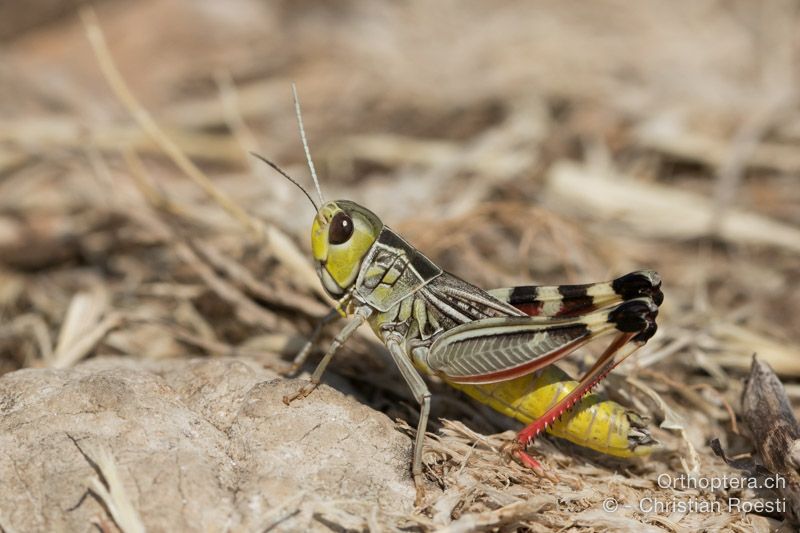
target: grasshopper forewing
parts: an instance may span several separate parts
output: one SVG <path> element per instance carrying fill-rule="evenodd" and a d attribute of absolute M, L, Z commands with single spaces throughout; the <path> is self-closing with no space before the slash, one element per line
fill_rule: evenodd
<path fill-rule="evenodd" d="M 593 367 L 562 397 L 521 431 L 507 451 L 525 465 L 541 472 L 541 466 L 525 452 L 530 441 L 586 395 L 608 372 L 656 332 L 655 320 L 662 298 L 659 275 L 650 271 L 634 272 L 610 282 L 582 285 L 516 287 L 486 292 L 443 270 L 364 207 L 349 200 L 324 201 L 309 153 L 295 92 L 295 101 L 302 139 L 319 198 L 319 205 L 302 189 L 316 209 L 311 232 L 312 252 L 323 287 L 337 302 L 336 309 L 323 320 L 340 315 L 354 318 L 334 339 L 306 386 L 284 399 L 285 403 L 307 396 L 317 386 L 324 371 L 337 349 L 366 321 L 385 345 L 420 406 L 412 468 L 419 503 L 423 496 L 422 451 L 430 408 L 430 393 L 420 373 L 434 374 L 462 389 L 496 383 L 492 395 L 502 396 L 503 383 L 514 384 L 526 376 L 546 368 L 587 343 L 605 335 L 613 339 Z M 310 352 L 310 342 L 297 356 L 294 367 L 298 367 Z M 263 160 L 294 183 L 303 188 L 273 163 Z"/>

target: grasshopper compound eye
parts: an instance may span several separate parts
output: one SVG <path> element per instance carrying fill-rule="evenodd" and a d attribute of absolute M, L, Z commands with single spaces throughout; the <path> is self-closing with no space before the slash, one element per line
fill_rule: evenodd
<path fill-rule="evenodd" d="M 342 244 L 349 240 L 353 233 L 354 227 L 352 219 L 345 212 L 340 211 L 332 218 L 330 225 L 328 239 L 329 243 L 335 245 Z"/>

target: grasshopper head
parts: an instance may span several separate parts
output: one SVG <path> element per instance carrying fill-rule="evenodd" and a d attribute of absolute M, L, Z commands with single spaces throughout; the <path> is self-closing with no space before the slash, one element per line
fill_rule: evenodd
<path fill-rule="evenodd" d="M 377 216 L 367 209 L 351 201 L 343 200 L 325 202 L 322 193 L 305 136 L 297 93 L 293 83 L 292 89 L 300 134 L 309 168 L 321 205 L 314 200 L 305 188 L 274 163 L 255 153 L 250 153 L 263 161 L 296 186 L 304 193 L 317 212 L 313 221 L 311 237 L 313 255 L 318 264 L 318 274 L 326 291 L 332 296 L 337 298 L 343 295 L 356 281 L 362 261 L 382 230 L 383 224 Z"/>
<path fill-rule="evenodd" d="M 313 256 L 318 263 L 318 273 L 326 291 L 334 297 L 341 296 L 356 280 L 362 261 L 383 228 L 383 224 L 377 216 L 367 209 L 353 202 L 345 200 L 327 202 L 320 207 L 312 225 L 311 238 Z"/>

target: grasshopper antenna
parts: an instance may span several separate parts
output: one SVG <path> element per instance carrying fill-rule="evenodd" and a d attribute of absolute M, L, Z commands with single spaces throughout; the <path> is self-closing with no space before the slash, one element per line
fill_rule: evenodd
<path fill-rule="evenodd" d="M 299 188 L 302 191 L 312 204 L 317 212 L 319 212 L 319 208 L 309 193 L 295 180 L 291 177 L 283 170 L 276 164 L 260 155 L 256 153 L 251 151 L 250 154 L 268 165 Z"/>
<path fill-rule="evenodd" d="M 298 123 L 301 139 L 310 171 L 321 203 L 324 203 L 324 199 L 321 190 L 313 161 L 311 156 L 304 129 L 298 96 L 295 83 L 291 84 L 294 101 L 297 121 Z"/>

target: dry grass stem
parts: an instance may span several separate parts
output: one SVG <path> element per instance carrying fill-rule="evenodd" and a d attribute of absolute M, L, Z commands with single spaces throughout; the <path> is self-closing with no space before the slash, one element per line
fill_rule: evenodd
<path fill-rule="evenodd" d="M 139 102 L 130 90 L 115 64 L 107 46 L 105 39 L 94 12 L 91 7 L 83 7 L 80 12 L 87 36 L 91 44 L 101 70 L 114 93 L 143 130 L 153 139 L 180 169 L 212 198 L 245 227 L 259 236 L 263 236 L 263 226 L 247 214 L 244 210 L 218 189 L 200 168 L 192 162 L 174 141 L 166 135 L 149 113 Z"/>
<path fill-rule="evenodd" d="M 49 365 L 55 368 L 63 368 L 71 366 L 90 353 L 97 343 L 113 329 L 121 325 L 122 317 L 117 313 L 107 311 L 107 296 L 101 289 L 93 292 L 79 293 L 75 295 L 70 304 L 59 335 L 58 340 Z"/>
<path fill-rule="evenodd" d="M 140 126 L 180 169 L 210 197 L 243 226 L 252 232 L 260 240 L 264 240 L 270 244 L 276 256 L 283 259 L 298 278 L 325 298 L 325 292 L 318 288 L 314 272 L 290 240 L 278 229 L 272 226 L 265 227 L 263 223 L 251 216 L 217 187 L 162 129 L 131 92 L 116 66 L 110 53 L 94 12 L 90 7 L 83 7 L 80 12 L 86 33 L 104 76 L 117 97 Z"/>
<path fill-rule="evenodd" d="M 583 211 L 590 211 L 610 220 L 624 221 L 634 231 L 666 238 L 687 240 L 710 236 L 713 210 L 711 201 L 696 194 L 651 184 L 646 184 L 621 176 L 610 176 L 590 171 L 573 164 L 560 164 L 552 170 L 548 180 L 548 193 L 552 201 L 564 202 Z M 750 245 L 774 246 L 796 254 L 800 253 L 800 229 L 763 216 L 737 209 L 731 211 L 719 224 L 719 237 L 729 242 Z"/>
<path fill-rule="evenodd" d="M 73 439 L 75 445 L 94 469 L 98 476 L 91 480 L 90 489 L 103 503 L 117 527 L 125 533 L 145 533 L 146 530 L 138 513 L 122 481 L 118 467 L 110 450 L 103 445 L 85 442 L 79 444 L 77 440 Z"/>

